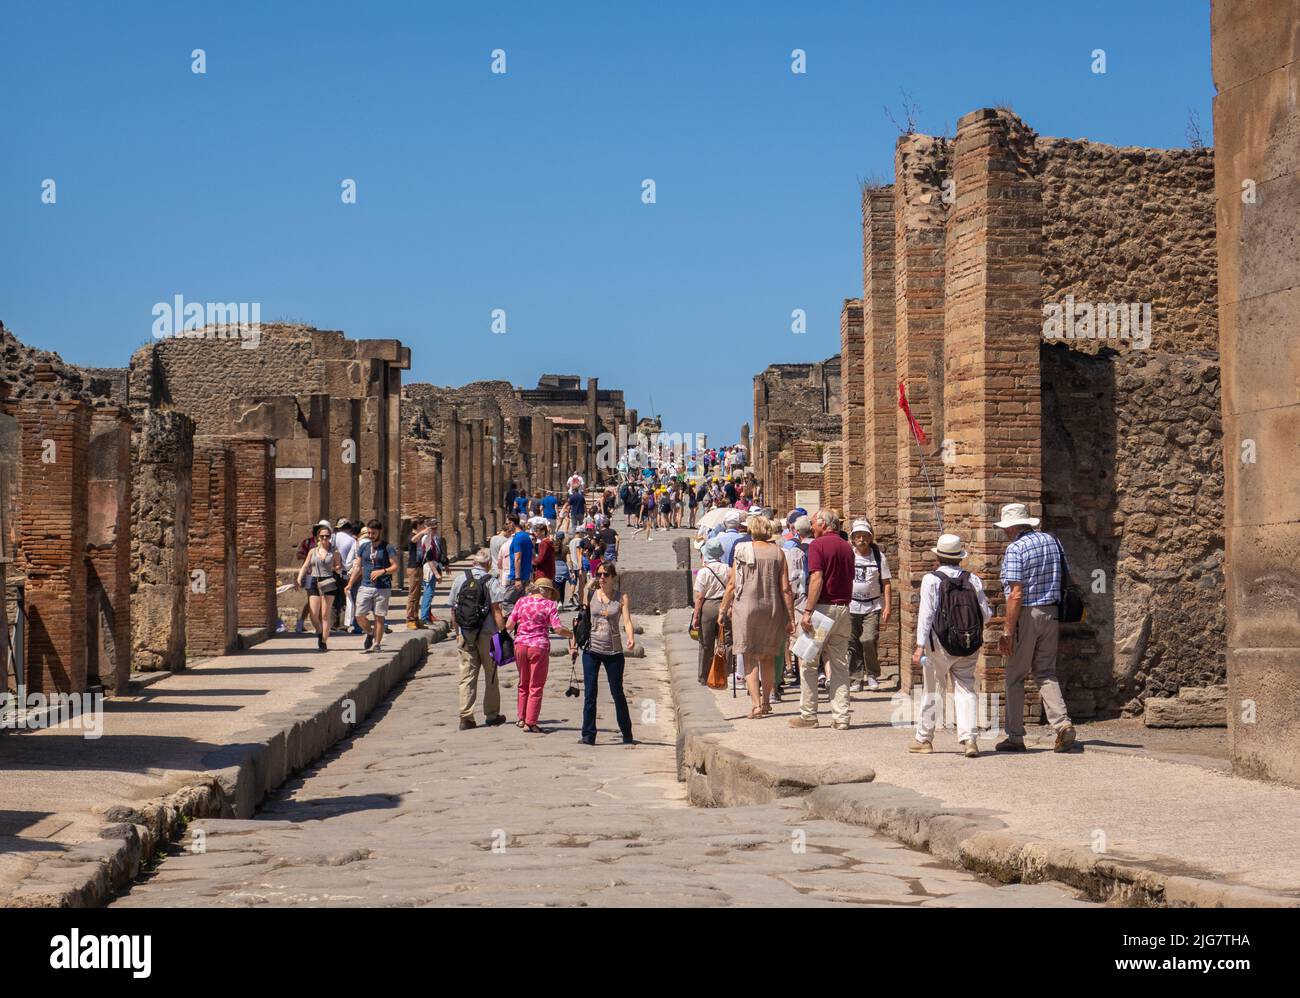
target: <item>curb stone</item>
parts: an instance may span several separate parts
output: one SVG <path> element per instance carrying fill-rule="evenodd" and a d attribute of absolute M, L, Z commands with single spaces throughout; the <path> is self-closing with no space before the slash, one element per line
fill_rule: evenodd
<path fill-rule="evenodd" d="M 195 782 L 153 801 L 104 808 L 100 839 L 72 844 L 62 856 L 44 861 L 12 895 L 0 899 L 0 908 L 52 907 L 73 908 L 101 906 L 137 877 L 162 844 L 179 837 L 190 820 L 200 818 L 250 818 L 261 801 L 294 773 L 309 765 L 355 729 L 401 679 L 425 659 L 429 645 L 446 639 L 447 624 L 407 637 L 382 660 L 360 655 L 325 687 L 291 711 L 266 717 L 257 727 L 233 734 L 230 744 L 210 753 L 202 760 L 209 770 Z M 355 720 L 343 722 L 343 703 L 350 700 L 355 706 Z"/>
<path fill-rule="evenodd" d="M 664 618 L 664 642 L 677 727 L 677 769 L 679 781 L 687 784 L 689 801 L 696 806 L 731 806 L 769 802 L 780 797 L 803 796 L 806 809 L 816 817 L 867 827 L 971 872 L 1004 883 L 1058 882 L 1097 902 L 1140 907 L 1300 907 L 1300 897 L 1215 881 L 1211 873 L 1194 870 L 1168 859 L 1122 860 L 1075 846 L 1035 839 L 1012 831 L 991 814 L 972 809 L 955 809 L 910 789 L 875 782 L 870 768 L 786 766 L 757 760 L 720 745 L 712 735 L 733 729 L 719 712 L 712 693 L 697 683 L 697 646 L 686 633 L 690 611 L 673 611 Z"/>

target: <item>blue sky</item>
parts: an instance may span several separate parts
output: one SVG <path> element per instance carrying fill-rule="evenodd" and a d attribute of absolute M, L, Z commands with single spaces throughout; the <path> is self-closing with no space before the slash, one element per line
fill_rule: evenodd
<path fill-rule="evenodd" d="M 752 375 L 770 362 L 818 360 L 838 351 L 840 302 L 862 294 L 858 179 L 890 177 L 896 130 L 882 110 L 907 90 L 920 108 L 920 131 L 949 132 L 967 110 L 1008 103 L 1040 132 L 1124 145 L 1185 146 L 1189 111 L 1196 111 L 1209 144 L 1212 99 L 1207 0 L 1091 0 L 1087 3 L 582 3 L 408 4 L 151 2 L 18 4 L 0 1 L 0 319 L 24 340 L 90 366 L 120 366 L 149 336 L 156 301 L 260 301 L 263 319 L 296 319 L 361 337 L 397 337 L 413 348 L 411 379 L 451 384 L 496 377 L 531 386 L 542 372 L 594 374 L 645 414 L 653 404 L 669 429 L 731 442 L 752 410 Z M 791 310 L 807 311 L 807 334 L 791 333 Z M 806 50 L 807 74 L 790 72 L 792 49 Z M 341 203 L 342 179 L 357 181 L 357 204 Z M 505 49 L 507 73 L 491 74 L 491 50 Z M 41 204 L 43 179 L 57 181 L 57 204 Z M 490 314 L 506 309 L 507 334 L 492 335 Z M 192 49 L 206 50 L 207 74 L 191 73 Z M 1091 73 L 1092 49 L 1106 50 L 1107 73 Z M 657 204 L 641 203 L 643 179 L 656 181 Z"/>

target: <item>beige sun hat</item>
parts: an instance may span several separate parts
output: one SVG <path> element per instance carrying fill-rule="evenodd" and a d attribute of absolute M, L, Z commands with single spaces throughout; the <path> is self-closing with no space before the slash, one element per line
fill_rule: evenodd
<path fill-rule="evenodd" d="M 1001 519 L 993 525 L 999 528 L 1004 529 L 1019 525 L 1035 527 L 1041 523 L 1040 519 L 1029 515 L 1028 507 L 1022 503 L 1009 503 L 1001 507 Z"/>
<path fill-rule="evenodd" d="M 958 559 L 963 559 L 968 555 L 963 546 L 960 536 L 955 534 L 943 534 L 939 538 L 936 546 L 930 549 L 933 553 L 943 558 Z"/>
<path fill-rule="evenodd" d="M 870 522 L 865 518 L 859 518 L 854 521 L 850 533 L 850 538 L 860 533 L 864 533 L 874 537 L 874 531 Z"/>

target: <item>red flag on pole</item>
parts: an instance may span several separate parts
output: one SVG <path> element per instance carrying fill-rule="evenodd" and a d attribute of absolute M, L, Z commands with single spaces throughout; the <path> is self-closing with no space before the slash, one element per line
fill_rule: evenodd
<path fill-rule="evenodd" d="M 899 381 L 899 405 L 906 417 L 912 432 L 917 441 L 923 445 L 927 443 L 926 437 L 911 411 L 907 399 L 905 392 L 905 385 L 903 381 Z"/>

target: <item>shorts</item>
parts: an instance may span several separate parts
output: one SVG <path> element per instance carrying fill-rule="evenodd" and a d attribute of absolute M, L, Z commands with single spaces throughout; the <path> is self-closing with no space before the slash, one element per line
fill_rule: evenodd
<path fill-rule="evenodd" d="M 368 616 L 372 614 L 380 616 L 386 616 L 388 609 L 391 589 L 363 585 L 359 588 L 356 601 L 355 612 L 357 616 Z"/>

